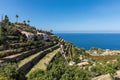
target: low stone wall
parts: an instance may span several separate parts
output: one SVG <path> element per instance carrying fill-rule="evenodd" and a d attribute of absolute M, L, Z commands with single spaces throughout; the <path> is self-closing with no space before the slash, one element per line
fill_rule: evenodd
<path fill-rule="evenodd" d="M 3 62 L 0 62 L 0 66 L 3 66 L 5 64 L 3 63 L 13 62 L 17 62 L 29 56 L 38 52 L 46 49 L 55 45 L 56 45 L 55 43 L 54 45 L 44 46 L 34 49 L 30 50 L 31 51 L 20 53 L 23 55 L 19 55 L 13 58 L 11 58 L 3 59 Z"/>
<path fill-rule="evenodd" d="M 57 45 L 56 45 L 52 47 L 47 49 L 48 50 L 43 50 L 45 51 L 41 52 L 41 54 L 40 54 L 36 57 L 27 63 L 20 67 L 18 71 L 24 73 L 26 75 L 35 64 L 39 62 L 40 58 L 41 59 L 47 54 L 60 47 Z"/>

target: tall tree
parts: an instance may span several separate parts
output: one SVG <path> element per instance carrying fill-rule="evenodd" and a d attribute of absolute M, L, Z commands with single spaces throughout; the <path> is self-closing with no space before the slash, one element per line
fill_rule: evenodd
<path fill-rule="evenodd" d="M 26 21 L 24 19 L 23 23 L 26 24 Z"/>
<path fill-rule="evenodd" d="M 6 14 L 3 20 L 3 22 L 8 23 L 9 22 L 9 18 Z"/>
<path fill-rule="evenodd" d="M 19 15 L 16 14 L 15 18 L 16 16 L 16 22 L 18 22 Z"/>
<path fill-rule="evenodd" d="M 30 20 L 27 20 L 28 24 L 30 23 Z"/>

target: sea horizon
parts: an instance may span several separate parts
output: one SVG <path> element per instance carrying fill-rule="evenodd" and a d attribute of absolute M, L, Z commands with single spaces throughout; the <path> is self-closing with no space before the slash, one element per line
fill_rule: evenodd
<path fill-rule="evenodd" d="M 96 33 L 94 34 L 98 33 L 99 34 L 100 33 L 101 35 L 101 33 L 105 34 L 109 33 L 107 34 L 120 34 L 120 31 L 57 31 L 53 32 L 54 34 L 59 33 Z"/>
<path fill-rule="evenodd" d="M 95 47 L 105 49 L 116 50 L 120 50 L 120 42 L 119 44 L 120 38 L 120 33 L 55 33 L 55 35 L 60 37 L 67 41 L 72 43 L 76 46 L 80 48 L 86 48 L 84 49 L 88 50 L 92 47 Z"/>

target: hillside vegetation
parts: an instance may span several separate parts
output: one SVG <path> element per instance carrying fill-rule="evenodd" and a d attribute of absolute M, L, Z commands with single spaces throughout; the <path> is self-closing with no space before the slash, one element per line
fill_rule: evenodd
<path fill-rule="evenodd" d="M 112 80 L 112 79 L 116 79 L 116 75 L 118 80 L 120 76 L 119 72 L 120 66 L 120 58 L 119 53 L 118 53 L 114 55 L 104 55 L 101 53 L 106 53 L 105 51 L 100 48 L 92 48 L 88 51 L 83 48 L 79 48 L 75 46 L 71 43 L 64 40 L 56 36 L 52 33 L 52 30 L 48 31 L 41 30 L 36 28 L 32 26 L 30 26 L 30 20 L 21 22 L 16 21 L 15 23 L 10 22 L 9 17 L 6 15 L 2 21 L 0 23 L 0 80 L 92 80 L 100 79 L 103 80 L 108 80 L 104 77 L 101 78 L 101 76 L 107 75 L 108 78 Z M 17 20 L 19 17 L 17 14 L 16 16 Z"/>
<path fill-rule="evenodd" d="M 25 76 L 32 68 L 34 66 L 45 56 L 51 52 L 55 53 L 53 54 L 58 53 L 53 51 L 56 50 L 58 51 L 59 45 L 58 46 L 59 38 L 54 35 L 53 35 L 52 31 L 46 31 L 38 29 L 37 29 L 29 24 L 30 22 L 31 21 L 27 21 L 11 23 L 8 16 L 6 15 L 2 21 L 0 23 L 0 80 L 25 80 L 26 78 Z M 51 58 L 53 57 L 50 54 Z"/>

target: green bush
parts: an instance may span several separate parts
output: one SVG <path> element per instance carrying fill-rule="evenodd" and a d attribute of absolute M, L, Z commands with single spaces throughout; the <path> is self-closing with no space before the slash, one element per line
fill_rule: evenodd
<path fill-rule="evenodd" d="M 45 73 L 43 70 L 37 69 L 39 70 L 36 70 L 32 73 L 29 75 L 28 80 L 43 80 L 43 75 L 44 77 Z"/>
<path fill-rule="evenodd" d="M 0 67 L 0 76 L 2 76 L 3 79 L 2 80 L 17 80 L 17 78 L 19 74 L 18 74 L 17 70 L 18 70 L 18 65 L 14 63 L 8 63 L 6 66 Z M 0 78 L 1 78 L 1 77 Z M 1 79 L 0 79 L 1 80 Z"/>
<path fill-rule="evenodd" d="M 88 71 L 81 69 L 77 66 L 68 66 L 68 65 L 65 61 L 63 57 L 62 58 L 61 54 L 57 54 L 53 59 L 52 61 L 48 66 L 49 68 L 45 71 L 39 70 L 39 69 L 34 71 L 29 75 L 28 80 L 91 80 L 91 76 L 89 72 L 90 71 Z"/>
<path fill-rule="evenodd" d="M 19 48 L 15 51 L 17 52 L 18 52 L 18 53 L 23 51 L 23 48 Z"/>
<path fill-rule="evenodd" d="M 19 43 L 20 47 L 24 47 L 28 45 L 27 43 L 20 43 L 20 45 Z"/>
<path fill-rule="evenodd" d="M 0 58 L 7 56 L 7 53 L 5 52 L 0 52 Z"/>
<path fill-rule="evenodd" d="M 0 46 L 0 51 L 4 50 L 4 47 L 2 46 Z"/>
<path fill-rule="evenodd" d="M 4 28 L 0 26 L 0 44 L 2 44 L 4 42 L 5 38 L 5 34 L 3 29 Z"/>
<path fill-rule="evenodd" d="M 7 36 L 7 39 L 10 40 L 19 40 L 19 36 Z"/>
<path fill-rule="evenodd" d="M 36 48 L 36 46 L 31 46 L 31 50 L 32 49 Z"/>

